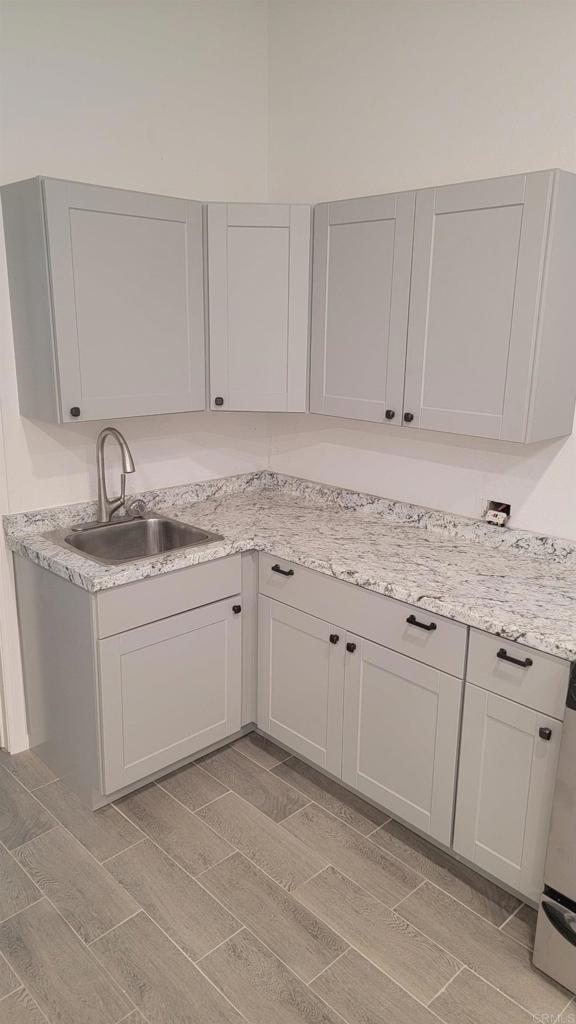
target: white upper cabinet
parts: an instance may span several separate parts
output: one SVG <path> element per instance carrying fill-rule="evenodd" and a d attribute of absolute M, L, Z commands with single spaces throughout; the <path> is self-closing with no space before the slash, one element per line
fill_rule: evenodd
<path fill-rule="evenodd" d="M 405 193 L 398 195 L 380 196 L 323 204 L 315 208 L 310 403 L 311 412 L 375 421 L 401 422 L 402 411 L 415 193 Z"/>
<path fill-rule="evenodd" d="M 568 282 L 576 268 L 576 179 L 560 172 L 543 172 L 424 190 L 417 195 L 404 412 L 413 415 L 414 426 L 462 434 L 522 442 L 569 433 L 572 427 L 576 360 L 573 340 L 574 286 Z"/>
<path fill-rule="evenodd" d="M 576 176 L 560 171 L 546 171 L 418 191 L 413 215 L 414 193 L 358 199 L 318 206 L 315 215 L 310 409 L 314 412 L 392 423 L 507 441 L 533 442 L 571 433 L 576 395 L 576 347 L 572 336 L 576 312 Z"/>
<path fill-rule="evenodd" d="M 4 187 L 2 194 L 21 413 L 30 417 L 63 422 L 79 418 L 90 420 L 204 409 L 205 400 L 202 203 L 52 179 L 37 178 Z"/>
<path fill-rule="evenodd" d="M 269 411 L 304 411 L 307 405 L 308 343 L 311 211 L 309 206 L 293 205 L 215 203 L 208 206 L 210 363 L 210 407 L 214 409 Z"/>

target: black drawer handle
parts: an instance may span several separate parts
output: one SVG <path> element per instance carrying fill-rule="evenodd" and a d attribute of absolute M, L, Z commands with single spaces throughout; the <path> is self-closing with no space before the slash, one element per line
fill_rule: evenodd
<path fill-rule="evenodd" d="M 284 576 L 289 577 L 294 575 L 294 569 L 282 569 L 279 564 L 274 564 L 271 568 L 273 572 L 280 574 Z"/>
<path fill-rule="evenodd" d="M 405 621 L 409 624 L 428 631 L 433 631 L 437 629 L 437 624 L 433 622 L 427 624 L 417 620 L 414 614 L 410 614 Z"/>
<path fill-rule="evenodd" d="M 533 660 L 528 657 L 522 660 L 509 655 L 508 654 L 505 648 L 500 648 L 497 653 L 497 657 L 502 660 L 512 663 L 523 668 L 530 668 L 533 664 Z"/>

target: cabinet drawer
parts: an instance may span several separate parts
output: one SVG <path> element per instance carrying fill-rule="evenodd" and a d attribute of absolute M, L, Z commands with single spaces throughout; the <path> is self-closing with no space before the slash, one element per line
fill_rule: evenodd
<path fill-rule="evenodd" d="M 142 580 L 97 594 L 97 611 L 98 637 L 102 638 L 228 597 L 241 592 L 241 555 L 232 556 L 203 563 L 157 577 Z"/>
<path fill-rule="evenodd" d="M 259 587 L 260 593 L 330 622 L 358 635 L 461 678 L 464 671 L 467 628 L 461 624 L 412 606 L 272 556 L 261 554 L 259 562 Z M 419 623 L 434 624 L 435 629 L 427 630 L 407 622 L 413 614 Z M 283 576 L 274 566 L 292 574 Z"/>
<path fill-rule="evenodd" d="M 526 646 L 496 637 L 483 631 L 471 629 L 467 679 L 485 689 L 560 720 L 564 720 L 570 666 L 568 662 L 540 652 Z"/>

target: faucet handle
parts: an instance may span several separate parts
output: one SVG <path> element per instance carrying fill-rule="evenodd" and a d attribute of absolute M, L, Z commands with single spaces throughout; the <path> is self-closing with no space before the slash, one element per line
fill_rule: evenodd
<path fill-rule="evenodd" d="M 127 516 L 135 518 L 142 518 L 145 514 L 147 510 L 145 501 L 141 498 L 134 498 L 125 505 L 125 512 Z"/>

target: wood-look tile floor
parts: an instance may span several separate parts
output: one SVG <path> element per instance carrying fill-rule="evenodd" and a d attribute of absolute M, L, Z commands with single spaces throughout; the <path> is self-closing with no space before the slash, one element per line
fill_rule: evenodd
<path fill-rule="evenodd" d="M 576 1000 L 531 966 L 535 911 L 270 742 L 252 734 L 96 813 L 90 812 L 29 752 L 11 758 L 0 751 L 0 1023 L 11 1024 L 360 1024 L 526 1024 L 536 1020 L 576 1024 Z"/>

